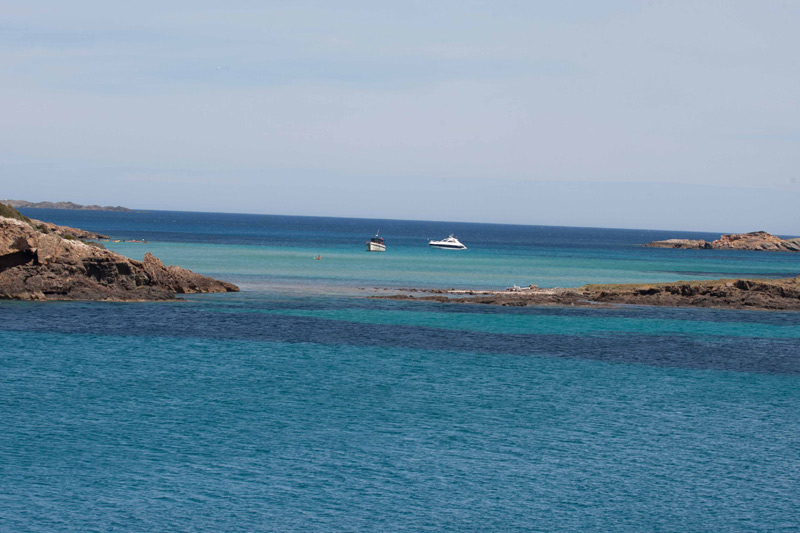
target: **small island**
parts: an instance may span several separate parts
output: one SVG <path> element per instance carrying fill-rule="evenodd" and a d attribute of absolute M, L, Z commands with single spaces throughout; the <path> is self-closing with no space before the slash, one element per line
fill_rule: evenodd
<path fill-rule="evenodd" d="M 67 201 L 55 202 L 50 202 L 46 201 L 40 202 L 33 202 L 22 200 L 0 200 L 0 203 L 15 208 L 59 209 L 70 210 L 83 210 L 106 211 L 129 212 L 133 210 L 120 206 L 82 205 Z"/>
<path fill-rule="evenodd" d="M 650 242 L 644 246 L 651 247 L 664 248 L 697 249 L 736 250 L 773 251 L 800 252 L 800 238 L 783 239 L 764 231 L 758 231 L 742 234 L 726 234 L 713 241 L 685 239 L 671 239 Z"/>
<path fill-rule="evenodd" d="M 0 299 L 35 300 L 74 300 L 141 301 L 174 300 L 176 294 L 234 292 L 239 290 L 236 285 L 201 275 L 177 266 L 166 266 L 157 258 L 147 252 L 143 261 L 137 261 L 105 249 L 101 244 L 88 240 L 106 238 L 99 234 L 30 219 L 9 206 L 0 204 Z"/>

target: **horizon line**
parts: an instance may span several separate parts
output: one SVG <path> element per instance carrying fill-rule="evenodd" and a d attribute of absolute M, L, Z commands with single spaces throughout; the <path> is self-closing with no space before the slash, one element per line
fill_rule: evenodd
<path fill-rule="evenodd" d="M 366 220 L 409 222 L 422 222 L 439 223 L 497 225 L 531 227 L 569 228 L 580 229 L 597 229 L 635 231 L 649 231 L 695 233 L 727 234 L 738 233 L 719 231 L 649 228 L 592 226 L 561 224 L 563 225 L 524 223 L 452 220 L 405 219 L 401 218 L 381 218 L 358 216 L 315 215 L 270 213 L 257 213 L 234 211 L 210 211 L 171 209 L 146 209 L 121 206 L 100 206 L 104 207 L 122 207 L 129 211 L 116 211 L 108 209 L 72 209 L 54 208 L 22 207 L 17 209 L 53 210 L 57 211 L 121 213 L 130 212 L 168 212 L 237 215 L 309 218 L 320 218 Z M 797 237 L 794 235 L 772 233 L 773 235 L 787 237 Z M 747 233 L 767 230 L 753 230 L 739 233 Z"/>

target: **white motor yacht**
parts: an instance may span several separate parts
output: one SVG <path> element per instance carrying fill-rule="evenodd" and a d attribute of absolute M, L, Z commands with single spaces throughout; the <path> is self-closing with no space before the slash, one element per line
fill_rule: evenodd
<path fill-rule="evenodd" d="M 429 241 L 429 245 L 437 248 L 458 250 L 462 250 L 468 248 L 451 234 L 448 238 L 438 241 L 433 240 Z"/>

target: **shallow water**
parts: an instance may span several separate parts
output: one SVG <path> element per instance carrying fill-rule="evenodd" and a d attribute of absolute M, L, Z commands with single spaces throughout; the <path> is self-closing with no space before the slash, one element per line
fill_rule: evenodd
<path fill-rule="evenodd" d="M 369 300 L 373 288 L 414 286 L 495 288 L 532 283 L 542 286 L 746 275 L 782 277 L 800 271 L 800 258 L 790 254 L 643 249 L 641 242 L 678 235 L 664 232 L 179 213 L 111 213 L 26 210 L 27 215 L 148 243 L 108 243 L 108 247 L 137 258 L 150 250 L 162 259 L 240 284 L 242 293 L 194 296 L 178 303 L 0 302 L 0 480 L 0 530 L 210 529 L 261 530 L 717 530 L 790 529 L 798 526 L 800 459 L 800 319 L 797 313 L 625 307 L 611 309 L 517 308 Z M 454 232 L 470 248 L 463 252 L 428 249 L 425 242 Z M 364 241 L 380 228 L 389 249 L 383 254 L 362 252 Z"/>

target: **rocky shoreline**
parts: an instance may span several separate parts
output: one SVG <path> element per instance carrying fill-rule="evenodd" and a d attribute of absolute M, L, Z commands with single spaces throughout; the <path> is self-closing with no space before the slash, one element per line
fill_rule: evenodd
<path fill-rule="evenodd" d="M 671 239 L 650 242 L 644 246 L 651 247 L 664 248 L 697 249 L 736 250 L 771 251 L 800 252 L 800 238 L 783 239 L 763 231 L 758 231 L 742 234 L 724 234 L 719 239 L 712 241 L 685 239 Z"/>
<path fill-rule="evenodd" d="M 430 301 L 446 303 L 477 304 L 508 306 L 574 306 L 591 307 L 625 305 L 765 310 L 800 311 L 800 276 L 793 278 L 763 280 L 735 279 L 725 279 L 709 281 L 681 281 L 670 283 L 589 285 L 576 288 L 539 289 L 534 286 L 522 289 L 517 287 L 503 291 L 484 291 L 445 289 L 403 289 L 397 294 L 372 296 L 371 298 L 416 301 Z"/>
<path fill-rule="evenodd" d="M 157 258 L 147 253 L 142 261 L 133 260 L 105 249 L 97 243 L 85 242 L 80 239 L 106 238 L 99 234 L 29 219 L 1 205 L 4 209 L 0 218 L 0 299 L 35 300 L 79 300 L 136 301 L 174 300 L 177 294 L 223 292 L 237 292 L 238 287 L 230 283 L 213 279 L 176 266 L 166 266 Z"/>

